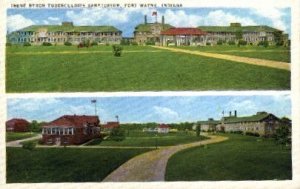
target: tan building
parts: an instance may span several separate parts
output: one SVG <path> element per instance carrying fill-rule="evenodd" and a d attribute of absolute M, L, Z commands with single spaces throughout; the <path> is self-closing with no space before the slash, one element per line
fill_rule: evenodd
<path fill-rule="evenodd" d="M 291 126 L 290 121 L 288 125 L 288 123 L 285 119 L 281 119 L 272 114 L 265 112 L 257 112 L 257 114 L 251 116 L 239 117 L 238 118 L 237 113 L 238 112 L 234 111 L 234 114 L 229 113 L 229 116 L 225 117 L 224 117 L 220 120 L 213 120 L 211 117 L 209 120 L 205 121 L 200 121 L 197 123 L 201 125 L 201 130 L 204 131 L 210 131 L 233 132 L 241 132 L 245 134 L 248 133 L 258 134 L 261 136 L 272 136 L 280 126 L 287 125 Z"/>
<path fill-rule="evenodd" d="M 170 24 L 165 24 L 164 16 L 162 16 L 162 20 L 161 23 L 157 22 L 153 23 L 148 23 L 147 21 L 147 17 L 145 14 L 144 19 L 144 23 L 136 26 L 134 32 L 134 41 L 140 45 L 143 45 L 147 43 L 159 45 L 160 43 L 160 36 L 161 32 L 170 28 L 174 26 L 168 25 Z"/>
<path fill-rule="evenodd" d="M 112 26 L 74 26 L 72 22 L 62 22 L 62 25 L 33 25 L 14 32 L 8 35 L 8 41 L 13 44 L 22 44 L 28 42 L 34 45 L 40 45 L 45 42 L 53 44 L 61 45 L 65 43 L 65 42 L 69 42 L 73 44 L 78 44 L 87 40 L 94 42 L 106 44 L 120 44 L 122 37 L 122 33 L 123 32 Z"/>

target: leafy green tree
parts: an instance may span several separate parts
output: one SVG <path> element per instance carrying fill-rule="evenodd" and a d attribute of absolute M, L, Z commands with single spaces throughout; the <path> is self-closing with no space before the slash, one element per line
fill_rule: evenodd
<path fill-rule="evenodd" d="M 291 140 L 290 138 L 291 134 L 289 128 L 290 127 L 286 125 L 282 125 L 284 126 L 281 126 L 277 129 L 276 130 L 275 137 L 276 143 L 282 145 L 286 145 L 291 144 Z"/>
<path fill-rule="evenodd" d="M 35 120 L 33 120 L 29 125 L 29 131 L 32 132 L 40 132 L 41 130 L 41 124 L 39 123 Z"/>
<path fill-rule="evenodd" d="M 125 139 L 126 138 L 125 134 L 125 130 L 124 130 L 119 127 L 116 127 L 111 130 L 109 138 L 112 140 L 117 141 L 121 141 Z"/>
<path fill-rule="evenodd" d="M 196 136 L 199 137 L 200 136 L 201 126 L 199 123 L 197 123 L 196 128 Z"/>
<path fill-rule="evenodd" d="M 114 56 L 119 57 L 121 56 L 123 48 L 121 45 L 113 45 L 112 48 L 113 48 L 113 52 Z"/>
<path fill-rule="evenodd" d="M 241 29 L 237 30 L 236 29 L 235 36 L 237 41 L 242 39 L 243 37 L 243 33 Z"/>
<path fill-rule="evenodd" d="M 276 31 L 272 34 L 274 34 L 274 40 L 276 44 L 276 46 L 282 46 L 284 44 L 282 31 Z"/>

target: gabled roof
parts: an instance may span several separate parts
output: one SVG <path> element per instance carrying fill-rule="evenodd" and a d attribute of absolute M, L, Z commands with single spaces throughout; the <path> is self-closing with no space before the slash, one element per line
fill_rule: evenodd
<path fill-rule="evenodd" d="M 7 121 L 6 120 L 6 124 L 21 124 L 19 123 L 24 124 L 28 124 L 30 123 L 26 120 L 21 118 L 13 118 L 11 119 Z"/>
<path fill-rule="evenodd" d="M 282 31 L 265 25 L 260 25 L 258 26 L 242 26 L 238 27 L 234 26 L 198 26 L 199 29 L 201 29 L 206 32 L 233 32 L 233 33 L 238 31 L 247 32 L 258 32 L 262 31 L 269 32 Z"/>
<path fill-rule="evenodd" d="M 208 120 L 206 121 L 199 121 L 196 123 L 202 124 L 204 124 L 211 125 L 209 124 L 216 125 L 220 123 L 222 122 L 219 120 Z"/>
<path fill-rule="evenodd" d="M 82 26 L 64 25 L 32 25 L 19 30 L 18 31 L 30 32 L 28 31 L 34 32 L 38 31 L 42 28 L 47 30 L 47 32 L 55 32 L 59 31 L 68 32 L 122 32 L 113 26 Z"/>
<path fill-rule="evenodd" d="M 59 126 L 57 127 L 64 126 L 81 127 L 83 127 L 88 124 L 98 125 L 100 121 L 98 117 L 98 116 L 77 115 L 76 115 L 65 115 L 61 117 L 60 117 L 57 119 L 52 121 L 45 124 L 44 127 L 51 126 Z"/>
<path fill-rule="evenodd" d="M 207 33 L 198 28 L 181 27 L 179 28 L 170 28 L 161 32 L 162 35 L 204 35 Z"/>
<path fill-rule="evenodd" d="M 162 26 L 162 23 L 149 23 L 145 24 L 140 24 L 135 27 L 135 32 L 151 32 L 151 26 L 154 25 L 158 25 Z M 163 27 L 164 30 L 168 29 L 174 27 L 169 24 L 164 24 Z"/>
<path fill-rule="evenodd" d="M 119 123 L 120 122 L 107 122 L 106 124 L 102 125 L 102 128 L 109 129 L 115 128 L 120 126 Z"/>
<path fill-rule="evenodd" d="M 232 116 L 230 117 L 224 117 L 224 123 L 230 123 L 247 122 L 258 122 L 263 120 L 269 117 L 269 116 L 274 117 L 274 118 L 279 120 L 280 119 L 275 116 L 275 115 L 265 112 L 259 112 L 256 114 L 251 116 L 239 117 Z"/>
<path fill-rule="evenodd" d="M 165 124 L 160 124 L 159 123 L 158 128 L 170 128 L 170 126 Z"/>

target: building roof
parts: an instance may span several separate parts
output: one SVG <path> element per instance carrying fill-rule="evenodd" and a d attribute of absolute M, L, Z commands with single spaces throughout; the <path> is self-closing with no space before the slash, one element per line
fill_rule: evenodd
<path fill-rule="evenodd" d="M 246 32 L 258 32 L 262 31 L 269 32 L 282 31 L 265 25 L 260 25 L 258 26 L 239 26 L 241 27 L 233 26 L 198 26 L 198 28 L 206 32 L 235 32 L 239 31 Z"/>
<path fill-rule="evenodd" d="M 263 120 L 269 117 L 270 116 L 275 117 L 277 120 L 278 118 L 272 114 L 265 112 L 259 112 L 256 114 L 251 116 L 239 117 L 232 116 L 228 117 L 224 117 L 224 123 L 230 123 L 247 122 L 258 122 Z"/>
<path fill-rule="evenodd" d="M 102 125 L 102 128 L 106 129 L 110 129 L 115 128 L 120 126 L 119 123 L 120 122 L 107 122 L 106 124 Z"/>
<path fill-rule="evenodd" d="M 170 126 L 165 124 L 162 124 L 158 125 L 158 128 L 170 128 Z"/>
<path fill-rule="evenodd" d="M 183 28 L 170 28 L 161 32 L 162 35 L 204 35 L 207 33 L 198 28 L 185 28 L 181 27 Z"/>
<path fill-rule="evenodd" d="M 162 26 L 162 23 L 148 23 L 146 24 L 140 24 L 135 27 L 135 31 L 133 32 L 151 32 L 151 26 L 154 25 L 158 25 Z M 168 24 L 164 24 L 163 27 L 164 30 L 168 29 L 174 27 Z"/>
<path fill-rule="evenodd" d="M 82 26 L 64 25 L 32 25 L 19 30 L 17 31 L 30 32 L 28 31 L 35 32 L 36 32 L 43 28 L 47 30 L 47 32 L 55 32 L 59 31 L 68 32 L 121 32 L 121 31 L 113 26 Z"/>
<path fill-rule="evenodd" d="M 7 121 L 6 120 L 6 124 L 28 124 L 30 123 L 26 120 L 21 118 L 13 118 L 11 119 Z"/>
<path fill-rule="evenodd" d="M 98 117 L 98 116 L 77 115 L 76 115 L 66 115 L 62 116 L 57 119 L 52 121 L 45 124 L 44 125 L 43 127 L 54 126 L 59 126 L 57 127 L 64 126 L 80 127 L 84 127 L 87 124 L 94 124 L 98 125 L 100 121 Z"/>

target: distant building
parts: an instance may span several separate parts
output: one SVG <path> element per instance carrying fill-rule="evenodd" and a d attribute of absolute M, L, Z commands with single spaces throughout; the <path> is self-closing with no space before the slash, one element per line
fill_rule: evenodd
<path fill-rule="evenodd" d="M 42 134 L 43 138 L 42 139 L 44 144 L 48 144 L 65 145 L 81 144 L 87 141 L 100 136 L 100 125 L 99 127 L 100 121 L 98 116 L 77 115 L 65 115 L 53 121 L 47 123 L 42 126 Z"/>
<path fill-rule="evenodd" d="M 174 27 L 168 24 L 165 24 L 164 16 L 162 16 L 162 20 L 161 23 L 157 22 L 153 23 L 148 23 L 147 21 L 147 17 L 145 14 L 144 19 L 144 23 L 136 26 L 134 32 L 134 41 L 140 45 L 145 45 L 146 43 L 150 43 L 158 45 L 160 44 L 160 36 L 161 32 L 172 27 Z"/>
<path fill-rule="evenodd" d="M 275 37 L 276 33 L 278 33 L 282 35 L 282 39 L 285 45 L 287 45 L 288 41 L 288 34 L 283 33 L 283 31 L 265 25 L 251 26 L 243 26 L 239 23 L 231 23 L 230 26 L 199 26 L 198 28 L 202 30 L 207 33 L 206 37 L 206 41 L 209 43 L 213 44 L 217 44 L 218 41 L 220 41 L 228 43 L 229 41 L 233 41 L 237 43 L 238 38 L 237 37 L 238 33 L 242 34 L 240 35 L 241 39 L 245 41 L 249 44 L 257 45 L 260 41 L 268 41 L 270 45 L 275 45 Z"/>
<path fill-rule="evenodd" d="M 29 127 L 30 123 L 26 120 L 24 119 L 15 118 L 11 119 L 7 121 L 6 122 L 6 131 L 11 132 L 25 132 L 29 131 Z"/>
<path fill-rule="evenodd" d="M 235 111 L 233 116 L 230 111 L 229 116 L 225 117 L 224 117 L 220 120 L 213 120 L 211 117 L 208 121 L 203 121 L 197 122 L 202 125 L 201 126 L 201 130 L 204 131 L 214 131 L 233 132 L 252 133 L 256 133 L 260 135 L 261 136 L 272 136 L 280 126 L 286 125 L 288 124 L 286 120 L 284 121 L 281 119 L 272 114 L 265 112 L 257 112 L 257 114 L 249 116 L 239 117 L 237 116 L 237 112 Z"/>
<path fill-rule="evenodd" d="M 115 128 L 119 128 L 120 126 L 119 122 L 118 121 L 116 122 L 107 122 L 107 123 L 102 125 L 102 131 L 106 132 L 110 131 Z"/>
<path fill-rule="evenodd" d="M 47 42 L 53 44 L 61 45 L 65 43 L 65 42 L 69 42 L 73 44 L 78 44 L 87 40 L 90 40 L 90 42 L 94 42 L 106 44 L 120 44 L 122 37 L 122 31 L 121 31 L 113 26 L 74 26 L 72 22 L 62 22 L 62 25 L 35 25 L 29 26 L 11 33 L 7 37 L 9 42 L 13 44 L 23 44 L 24 42 L 28 42 L 34 45 L 40 45 L 44 42 Z"/>
<path fill-rule="evenodd" d="M 169 133 L 170 129 L 170 126 L 165 124 L 161 124 L 157 126 L 157 132 L 160 133 Z"/>

